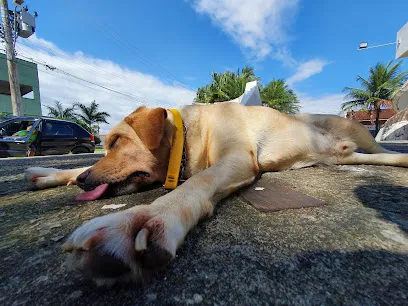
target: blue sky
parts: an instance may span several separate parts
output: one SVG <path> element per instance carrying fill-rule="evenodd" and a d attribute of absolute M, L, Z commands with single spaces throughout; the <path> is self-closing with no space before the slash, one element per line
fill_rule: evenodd
<path fill-rule="evenodd" d="M 20 39 L 17 48 L 22 56 L 31 57 L 107 87 L 125 92 L 130 96 L 140 97 L 138 103 L 154 105 L 173 106 L 189 103 L 197 88 L 209 82 L 212 71 L 236 70 L 247 65 L 252 65 L 264 84 L 274 78 L 285 78 L 301 99 L 302 112 L 339 113 L 343 97 L 342 90 L 344 86 L 357 86 L 356 75 L 366 76 L 370 66 L 393 59 L 395 55 L 395 46 L 361 51 L 356 50 L 361 41 L 367 41 L 372 45 L 396 41 L 396 33 L 408 20 L 408 1 L 394 1 L 362 0 L 358 1 L 244 0 L 175 0 L 127 1 L 125 5 L 112 6 L 112 1 L 99 0 L 43 1 L 25 0 L 30 9 L 38 12 L 36 36 L 28 40 Z M 119 113 L 111 120 L 113 124 L 124 114 L 137 106 L 117 95 L 101 90 L 59 74 L 42 68 L 40 72 L 41 95 L 46 105 L 57 99 L 67 104 L 77 101 L 86 102 L 96 99 L 106 111 Z M 408 62 L 402 67 L 408 70 Z M 184 84 L 182 89 L 177 82 Z"/>

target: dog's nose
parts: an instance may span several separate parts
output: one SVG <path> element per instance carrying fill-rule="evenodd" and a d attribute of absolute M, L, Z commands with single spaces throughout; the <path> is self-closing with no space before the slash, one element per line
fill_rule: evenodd
<path fill-rule="evenodd" d="M 76 179 L 76 182 L 79 187 L 83 189 L 85 189 L 86 181 L 91 171 L 89 168 L 88 170 L 87 170 L 79 175 Z"/>

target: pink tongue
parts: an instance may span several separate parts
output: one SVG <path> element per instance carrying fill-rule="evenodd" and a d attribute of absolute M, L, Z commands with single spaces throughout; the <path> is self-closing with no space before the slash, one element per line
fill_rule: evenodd
<path fill-rule="evenodd" d="M 76 200 L 83 201 L 90 201 L 95 200 L 102 196 L 103 193 L 105 192 L 109 185 L 107 184 L 103 184 L 90 191 L 86 192 L 85 192 L 81 194 L 76 197 Z"/>

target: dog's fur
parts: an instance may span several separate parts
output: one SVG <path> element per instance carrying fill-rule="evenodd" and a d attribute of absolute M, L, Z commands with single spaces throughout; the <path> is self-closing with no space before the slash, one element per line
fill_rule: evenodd
<path fill-rule="evenodd" d="M 266 107 L 247 107 L 232 102 L 205 106 L 186 106 L 180 110 L 186 130 L 185 141 L 187 159 L 186 164 L 187 181 L 175 190 L 156 200 L 150 205 L 138 205 L 123 211 L 92 219 L 75 230 L 62 247 L 70 254 L 73 265 L 92 277 L 100 284 L 113 283 L 117 280 L 140 280 L 146 271 L 164 266 L 175 257 L 176 251 L 189 231 L 201 218 L 211 215 L 217 202 L 239 189 L 254 182 L 255 178 L 262 172 L 301 168 L 318 164 L 366 164 L 408 167 L 408 155 L 388 151 L 379 146 L 365 127 L 354 121 L 330 115 L 287 115 Z M 165 180 L 174 130 L 172 113 L 161 108 L 152 109 L 143 107 L 133 112 L 111 130 L 105 142 L 106 155 L 92 167 L 70 170 L 31 168 L 26 171 L 26 178 L 41 188 L 72 183 L 90 191 L 97 186 L 106 183 L 110 184 L 105 194 L 112 196 L 139 191 L 140 187 Z M 370 154 L 355 153 L 357 147 Z"/>

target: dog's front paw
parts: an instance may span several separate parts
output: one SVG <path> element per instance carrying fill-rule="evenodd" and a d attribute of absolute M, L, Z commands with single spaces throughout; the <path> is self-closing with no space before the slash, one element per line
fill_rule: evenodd
<path fill-rule="evenodd" d="M 56 174 L 61 170 L 54 168 L 32 167 L 31 167 L 25 170 L 25 180 L 26 180 L 32 183 L 38 188 L 42 189 L 45 188 L 58 186 L 62 184 L 64 184 L 57 180 L 57 176 Z"/>
<path fill-rule="evenodd" d="M 143 281 L 146 272 L 164 267 L 175 257 L 178 241 L 176 233 L 185 231 L 177 224 L 172 224 L 166 216 L 155 213 L 150 206 L 138 206 L 127 210 L 95 218 L 87 222 L 75 230 L 63 245 L 63 250 L 70 253 L 68 257 L 68 263 L 73 267 L 94 279 L 98 285 L 111 285 L 118 281 L 132 281 L 136 282 Z"/>

